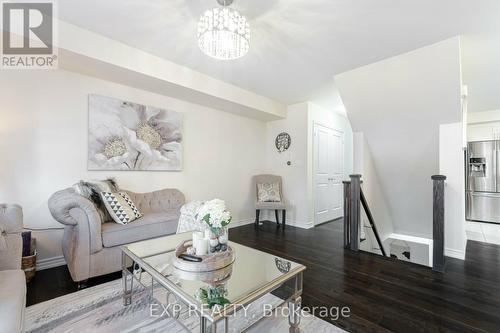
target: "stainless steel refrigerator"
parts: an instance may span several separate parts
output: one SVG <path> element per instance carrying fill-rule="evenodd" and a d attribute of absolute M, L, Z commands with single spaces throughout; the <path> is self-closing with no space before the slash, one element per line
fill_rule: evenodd
<path fill-rule="evenodd" d="M 466 193 L 466 218 L 469 220 L 496 223 L 500 223 L 500 141 L 479 141 L 477 142 L 469 142 L 466 157 L 466 172 L 467 176 Z"/>

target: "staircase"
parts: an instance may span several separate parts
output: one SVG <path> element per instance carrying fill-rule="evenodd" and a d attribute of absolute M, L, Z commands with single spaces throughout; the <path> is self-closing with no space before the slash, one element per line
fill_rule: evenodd
<path fill-rule="evenodd" d="M 416 263 L 413 257 L 415 256 L 414 248 L 407 243 L 409 242 L 418 244 L 420 241 L 415 237 L 400 235 L 402 236 L 392 236 L 392 241 L 388 242 L 383 242 L 380 236 L 374 219 L 368 203 L 361 187 L 362 182 L 360 174 L 350 175 L 350 181 L 344 181 L 344 247 L 351 250 L 356 251 L 362 250 L 380 255 L 385 257 L 389 256 L 392 258 Z M 436 271 L 443 272 L 445 260 L 444 251 L 444 189 L 446 177 L 441 175 L 436 175 L 431 177 L 433 182 L 432 193 L 433 210 L 432 211 L 433 221 L 432 242 L 426 244 L 428 251 L 429 260 L 426 264 L 431 267 Z M 370 226 L 364 225 L 361 217 L 363 212 L 367 217 Z M 362 228 L 370 232 L 369 237 L 364 239 L 361 235 Z M 366 242 L 370 240 L 370 247 L 364 247 L 362 242 Z"/>
<path fill-rule="evenodd" d="M 440 125 L 462 121 L 461 100 L 460 38 L 453 38 L 343 73 L 334 77 L 355 135 L 362 135 L 362 140 L 354 140 L 354 172 L 363 174 L 367 183 L 366 197 L 370 202 L 376 222 L 381 224 L 379 230 L 383 242 L 391 234 L 431 239 L 432 235 L 432 210 L 430 198 L 432 193 L 429 176 L 440 172 Z M 356 160 L 357 153 L 366 155 L 367 149 L 372 158 L 367 171 L 366 158 L 360 167 Z M 359 141 L 364 143 L 363 152 L 359 152 L 360 146 Z M 386 214 L 383 219 L 376 217 L 380 214 Z"/>

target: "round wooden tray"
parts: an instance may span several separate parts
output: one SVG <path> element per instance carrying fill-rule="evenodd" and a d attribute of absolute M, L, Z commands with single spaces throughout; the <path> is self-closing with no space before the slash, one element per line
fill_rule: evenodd
<path fill-rule="evenodd" d="M 213 254 L 200 256 L 203 260 L 200 262 L 192 262 L 181 259 L 178 257 L 182 254 L 185 254 L 188 247 L 192 246 L 192 241 L 188 240 L 180 244 L 176 249 L 175 253 L 176 257 L 173 263 L 174 267 L 182 271 L 198 273 L 203 272 L 210 272 L 222 269 L 230 265 L 234 262 L 235 258 L 235 252 L 229 245 L 226 251 Z"/>
<path fill-rule="evenodd" d="M 183 280 L 196 281 L 202 281 L 211 285 L 215 285 L 223 283 L 231 277 L 232 273 L 233 266 L 231 263 L 230 265 L 220 269 L 214 271 L 202 272 L 191 272 L 175 268 L 175 266 L 173 270 L 173 275 Z"/>

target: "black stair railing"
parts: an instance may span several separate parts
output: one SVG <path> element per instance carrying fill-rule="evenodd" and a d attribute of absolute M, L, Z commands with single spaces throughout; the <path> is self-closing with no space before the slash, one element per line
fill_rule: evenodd
<path fill-rule="evenodd" d="M 350 181 L 343 181 L 344 189 L 344 215 L 343 219 L 344 225 L 343 231 L 344 229 L 344 239 L 343 237 L 344 244 L 344 248 L 351 248 L 350 243 L 351 224 L 350 203 L 351 203 L 350 198 L 350 193 L 351 185 Z"/>
<path fill-rule="evenodd" d="M 351 181 L 343 181 L 344 187 L 344 247 L 348 248 L 355 251 L 359 250 L 361 211 L 362 206 L 367 217 L 383 257 L 387 255 L 381 240 L 372 214 L 361 187 L 361 175 L 350 175 Z"/>
<path fill-rule="evenodd" d="M 344 181 L 344 247 L 351 250 L 355 251 L 359 250 L 361 219 L 361 207 L 363 208 L 367 217 L 383 256 L 387 256 L 379 234 L 371 211 L 365 196 L 361 187 L 361 175 L 350 175 L 350 181 Z M 440 175 L 435 175 L 431 177 L 433 181 L 433 261 L 432 267 L 434 271 L 443 272 L 445 264 L 444 245 L 444 215 L 445 195 L 444 191 L 446 176 Z"/>
<path fill-rule="evenodd" d="M 368 219 L 374 234 L 383 256 L 386 256 L 386 253 L 381 241 L 378 231 L 373 218 L 372 214 L 365 197 L 363 192 L 361 188 L 360 194 L 361 192 L 361 200 L 363 207 Z"/>
<path fill-rule="evenodd" d="M 443 272 L 445 264 L 444 247 L 444 216 L 445 194 L 445 184 L 446 176 L 440 175 L 435 175 L 430 178 L 433 180 L 433 271 Z"/>

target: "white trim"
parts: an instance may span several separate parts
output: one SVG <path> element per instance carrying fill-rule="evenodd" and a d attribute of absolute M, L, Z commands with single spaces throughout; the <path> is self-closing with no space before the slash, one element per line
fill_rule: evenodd
<path fill-rule="evenodd" d="M 36 271 L 44 270 L 47 269 L 60 266 L 66 265 L 66 262 L 63 256 L 59 256 L 37 260 Z"/>
<path fill-rule="evenodd" d="M 315 226 L 313 221 L 304 222 L 288 219 L 286 221 L 286 225 L 287 225 L 303 229 L 310 229 L 315 227 L 313 226 Z"/>
<path fill-rule="evenodd" d="M 315 227 L 315 225 L 314 221 L 308 221 L 310 222 L 306 222 L 305 227 L 303 226 L 299 226 L 299 227 L 307 229 L 310 229 Z"/>
<path fill-rule="evenodd" d="M 254 223 L 255 221 L 254 219 L 248 218 L 250 219 L 245 219 L 233 222 L 230 223 L 229 226 L 230 229 L 233 228 L 237 227 Z"/>
<path fill-rule="evenodd" d="M 433 265 L 433 239 L 402 234 L 392 233 L 386 239 L 396 239 L 411 242 L 415 244 L 427 245 L 428 249 L 428 265 L 426 266 L 432 267 Z M 382 242 L 384 243 L 385 240 Z"/>
<path fill-rule="evenodd" d="M 294 220 L 287 218 L 286 221 L 286 226 L 291 226 L 303 229 L 310 229 L 315 227 L 314 222 L 312 221 L 306 222 L 302 222 Z M 267 222 L 276 223 L 276 221 L 272 220 L 263 220 L 260 222 Z"/>
<path fill-rule="evenodd" d="M 445 248 L 445 256 L 455 258 L 461 260 L 465 260 L 465 251 L 461 250 L 453 249 L 449 248 Z"/>
<path fill-rule="evenodd" d="M 391 238 L 421 244 L 427 245 L 431 246 L 433 241 L 432 239 L 422 237 L 418 237 L 404 234 L 391 233 L 387 238 Z"/>

